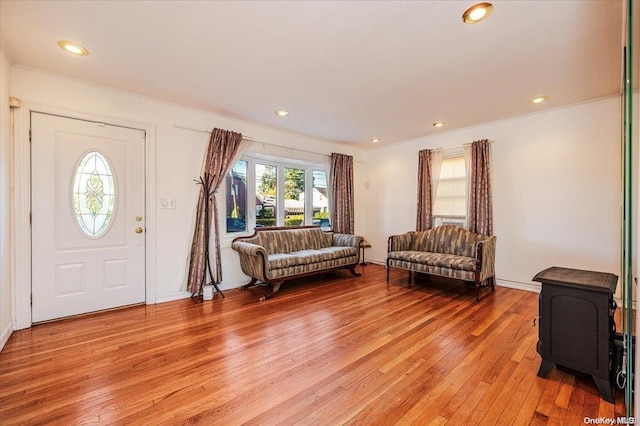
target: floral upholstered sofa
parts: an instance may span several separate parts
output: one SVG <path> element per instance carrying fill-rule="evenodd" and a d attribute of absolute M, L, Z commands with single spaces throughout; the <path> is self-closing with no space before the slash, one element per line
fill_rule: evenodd
<path fill-rule="evenodd" d="M 389 277 L 390 267 L 409 270 L 409 284 L 413 272 L 442 276 L 472 282 L 476 285 L 476 301 L 479 301 L 479 287 L 490 285 L 493 292 L 495 285 L 495 262 L 496 236 L 489 236 L 473 233 L 457 226 L 445 225 L 425 231 L 413 231 L 389 237 L 387 259 L 387 281 Z"/>
<path fill-rule="evenodd" d="M 272 292 L 260 300 L 271 298 L 277 292 L 284 281 L 299 277 L 328 271 L 340 268 L 348 268 L 353 275 L 361 275 L 356 272 L 355 268 L 359 261 L 360 245 L 364 238 L 354 235 L 327 232 L 316 226 L 302 226 L 298 227 L 288 227 L 256 228 L 253 235 L 235 238 L 232 243 L 232 248 L 239 253 L 242 272 L 251 277 L 251 281 L 241 288 L 246 288 L 255 284 L 259 281 L 272 285 Z"/>

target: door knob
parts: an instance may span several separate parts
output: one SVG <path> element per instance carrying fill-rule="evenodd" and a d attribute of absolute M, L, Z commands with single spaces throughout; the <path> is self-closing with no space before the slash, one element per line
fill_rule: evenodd
<path fill-rule="evenodd" d="M 137 227 L 135 230 L 135 231 L 137 234 L 141 234 L 143 232 L 143 228 L 141 227 Z"/>

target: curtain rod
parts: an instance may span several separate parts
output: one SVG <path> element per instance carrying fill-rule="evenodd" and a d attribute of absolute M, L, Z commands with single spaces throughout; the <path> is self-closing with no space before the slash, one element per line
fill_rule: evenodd
<path fill-rule="evenodd" d="M 317 155 L 330 156 L 332 155 L 330 153 L 326 153 L 307 150 L 295 147 L 293 148 L 262 141 L 256 139 L 250 136 L 244 136 L 243 134 L 243 139 L 257 143 L 274 147 L 293 150 Z M 210 134 L 212 131 L 212 129 L 198 129 L 180 125 L 174 123 L 174 127 L 182 129 L 200 132 Z"/>
<path fill-rule="evenodd" d="M 446 148 L 441 148 L 443 147 L 432 149 L 434 151 L 445 151 L 458 150 L 461 148 L 472 145 L 474 143 L 466 143 L 461 146 Z M 494 141 L 489 141 L 489 144 L 493 144 Z"/>

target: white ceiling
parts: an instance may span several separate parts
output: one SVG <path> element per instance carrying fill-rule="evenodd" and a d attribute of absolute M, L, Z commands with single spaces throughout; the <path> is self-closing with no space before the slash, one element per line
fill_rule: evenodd
<path fill-rule="evenodd" d="M 474 25 L 463 24 L 461 14 L 473 1 L 50 1 L 0 0 L 0 31 L 13 63 L 250 121 L 334 141 L 370 144 L 371 137 L 380 137 L 385 144 L 620 93 L 621 83 L 622 0 L 586 1 L 493 1 L 494 11 L 488 20 Z M 56 41 L 63 39 L 79 42 L 91 52 L 86 58 L 74 57 L 57 48 Z M 528 104 L 528 99 L 536 95 L 549 95 L 549 101 L 541 105 Z M 278 118 L 273 112 L 280 107 L 291 112 L 287 118 Z M 448 124 L 441 130 L 431 126 L 438 119 Z"/>

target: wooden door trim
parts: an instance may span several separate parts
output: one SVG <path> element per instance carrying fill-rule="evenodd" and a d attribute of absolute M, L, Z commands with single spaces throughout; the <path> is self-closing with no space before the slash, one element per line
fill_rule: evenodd
<path fill-rule="evenodd" d="M 109 117 L 75 111 L 44 105 L 22 100 L 22 107 L 14 113 L 13 141 L 14 155 L 13 177 L 14 181 L 14 205 L 12 221 L 14 231 L 13 238 L 14 254 L 12 258 L 13 329 L 17 330 L 31 327 L 31 262 L 32 258 L 31 231 L 29 216 L 31 209 L 31 154 L 29 136 L 31 113 L 41 113 L 82 120 L 106 123 L 117 126 L 134 128 L 146 132 L 144 152 L 145 172 L 145 186 L 146 238 L 145 255 L 146 259 L 145 274 L 145 304 L 156 304 L 155 270 L 156 258 L 155 213 L 155 179 L 156 175 L 155 164 L 155 125 L 151 124 L 114 117 Z"/>

